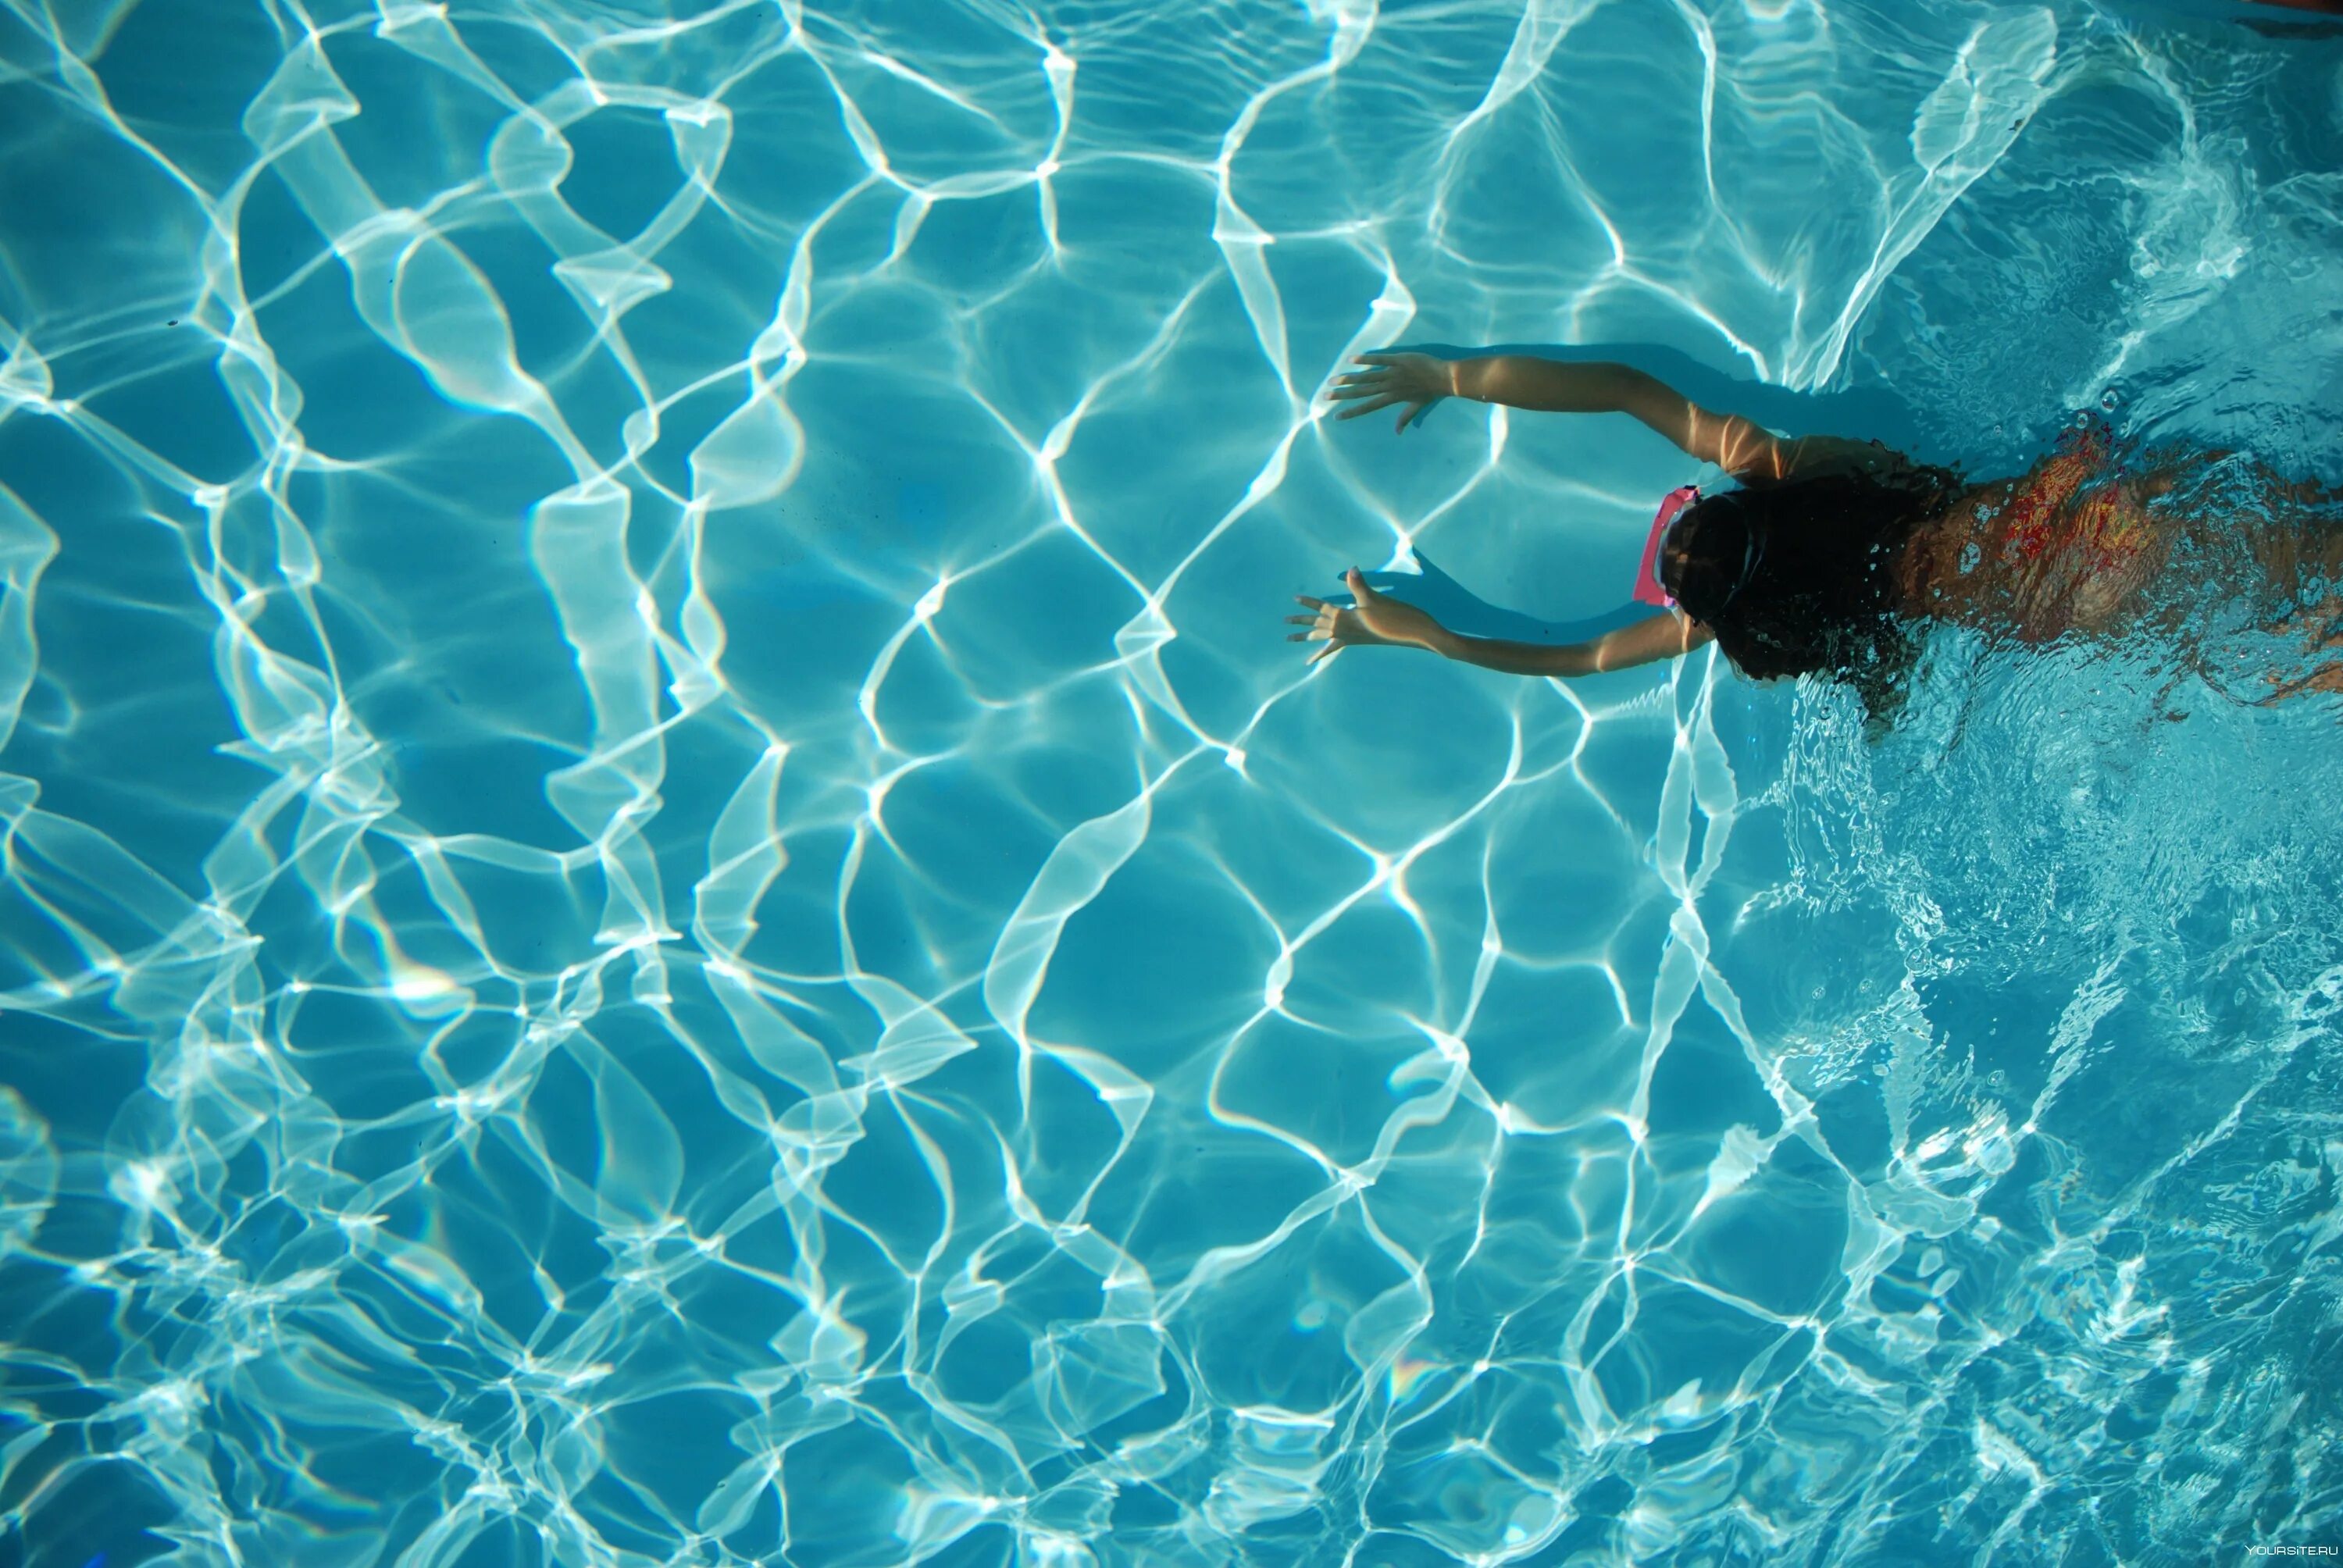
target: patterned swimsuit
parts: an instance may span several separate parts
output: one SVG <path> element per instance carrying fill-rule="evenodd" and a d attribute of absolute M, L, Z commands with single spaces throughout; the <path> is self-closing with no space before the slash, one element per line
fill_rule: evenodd
<path fill-rule="evenodd" d="M 2054 454 L 2013 485 L 1983 542 L 2001 570 L 2018 631 L 2029 639 L 2046 638 L 2071 628 L 2098 627 L 2153 574 L 2162 557 L 2162 537 L 2118 462 L 2111 432 L 2104 422 L 2096 420 L 2064 433 Z"/>

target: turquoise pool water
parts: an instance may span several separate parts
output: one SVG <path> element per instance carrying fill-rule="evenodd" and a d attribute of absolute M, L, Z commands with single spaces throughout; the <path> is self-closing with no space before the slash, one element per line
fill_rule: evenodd
<path fill-rule="evenodd" d="M 1878 437 L 1980 475 L 2016 471 L 2079 414 L 2333 481 L 2343 404 L 2343 40 L 2313 17 L 2217 5 L 1611 0 L 1010 5 L 13 4 L 0 15 L 0 1564 L 401 1564 L 2225 1563 L 2343 1542 L 2343 890 L 2337 699 L 2245 706 L 2264 647 L 2238 629 L 2239 687 L 2182 675 L 2153 647 L 2003 650 L 1940 632 L 1904 718 L 1877 739 L 1834 688 L 1751 685 L 1708 656 L 1564 687 L 1368 649 L 1307 673 L 1279 618 L 1353 561 L 1552 628 L 1616 611 L 1655 498 L 1699 473 L 1640 426 L 1443 406 L 1411 433 L 1329 419 L 1319 389 L 1348 355 L 1397 342 L 1599 350 L 1782 427 Z"/>

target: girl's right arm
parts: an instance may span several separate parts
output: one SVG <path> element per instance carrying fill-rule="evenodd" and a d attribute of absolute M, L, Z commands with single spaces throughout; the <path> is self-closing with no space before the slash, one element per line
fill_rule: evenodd
<path fill-rule="evenodd" d="M 1705 409 L 1658 379 L 1627 366 L 1612 363 L 1567 364 L 1517 354 L 1465 359 L 1455 363 L 1453 381 L 1461 397 L 1534 410 L 1563 412 L 1621 412 L 1634 417 L 1700 461 L 1714 464 L 1737 475 L 1775 463 L 1776 441 L 1771 434 L 1747 418 Z"/>
<path fill-rule="evenodd" d="M 1898 459 L 1875 444 L 1836 437 L 1778 438 L 1748 418 L 1705 409 L 1658 379 L 1625 365 L 1606 362 L 1564 363 L 1525 355 L 1494 355 L 1444 361 L 1421 353 L 1378 353 L 1357 357 L 1363 369 L 1338 377 L 1329 396 L 1352 405 L 1337 416 L 1346 418 L 1402 404 L 1401 430 L 1443 397 L 1455 397 L 1540 411 L 1629 414 L 1670 440 L 1687 454 L 1751 482 L 1776 481 L 1827 466 L 1877 467 Z"/>

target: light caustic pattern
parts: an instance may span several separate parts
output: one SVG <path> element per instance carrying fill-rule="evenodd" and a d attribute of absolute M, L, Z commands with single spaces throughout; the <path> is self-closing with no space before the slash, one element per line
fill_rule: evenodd
<path fill-rule="evenodd" d="M 2111 381 L 2176 433 L 2259 418 L 2311 451 L 2336 417 L 2333 40 L 2028 5 L 1517 4 L 727 6 L 13 5 L 0 18 L 0 543 L 5 976 L 0 982 L 0 1507 L 8 1562 L 229 1563 L 2187 1562 L 2336 1528 L 2338 950 L 2331 715 L 2247 712 L 2087 649 L 2016 666 L 1948 641 L 1898 734 L 1872 746 L 1839 699 L 1739 684 L 1706 660 L 1564 688 L 1360 652 L 1306 677 L 1276 626 L 1287 592 L 1424 548 L 1490 598 L 1554 616 L 1609 609 L 1653 497 L 1690 475 L 1640 432 L 1448 408 L 1410 436 L 1328 420 L 1316 389 L 1347 354 L 1396 341 L 1648 344 L 1776 388 L 1898 386 L 1956 457 L 1998 463 Z"/>

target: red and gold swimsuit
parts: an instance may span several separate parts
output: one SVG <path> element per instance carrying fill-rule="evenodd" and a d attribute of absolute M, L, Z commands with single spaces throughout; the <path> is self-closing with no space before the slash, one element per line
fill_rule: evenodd
<path fill-rule="evenodd" d="M 2059 439 L 2056 451 L 2021 481 L 2003 508 L 2003 561 L 2014 565 L 2036 562 L 2055 551 L 2068 562 L 2101 573 L 2119 571 L 2154 542 L 2154 532 L 2137 501 L 2127 493 L 2121 473 L 2113 470 L 2111 434 L 2103 421 L 2068 429 Z"/>
<path fill-rule="evenodd" d="M 1963 591 L 1937 578 L 1939 588 L 1953 597 L 1982 604 L 1997 600 L 2017 635 L 2026 640 L 2046 640 L 2070 629 L 2098 628 L 2151 577 L 2164 556 L 2162 535 L 2122 464 L 2107 425 L 2097 420 L 2066 431 L 2053 454 L 2007 487 L 1996 507 L 1989 492 L 1946 520 L 1957 528 L 1962 576 L 1974 565 L 1986 567 Z"/>

